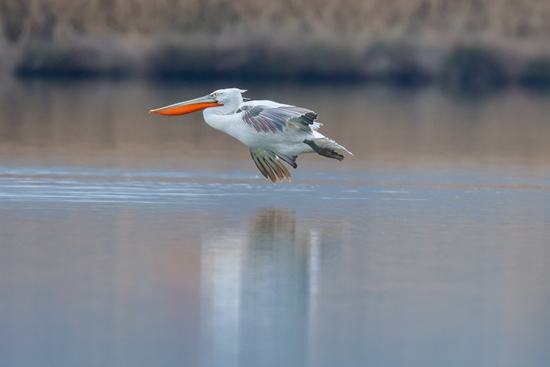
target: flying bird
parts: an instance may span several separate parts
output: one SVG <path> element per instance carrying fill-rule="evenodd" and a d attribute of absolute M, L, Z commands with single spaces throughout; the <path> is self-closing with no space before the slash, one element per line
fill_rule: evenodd
<path fill-rule="evenodd" d="M 148 113 L 171 116 L 187 114 L 196 111 L 203 110 L 204 119 L 207 124 L 230 135 L 249 147 L 251 156 L 258 169 L 268 179 L 276 184 L 277 178 L 282 182 L 284 178 L 291 181 L 291 175 L 283 162 L 297 169 L 296 159 L 300 154 L 316 152 L 320 155 L 341 161 L 345 157 L 334 150 L 342 150 L 352 155 L 347 149 L 316 131 L 323 125 L 316 121 L 318 114 L 311 110 L 286 104 L 282 104 L 268 100 L 244 101 L 242 94 L 247 91 L 235 88 L 216 90 L 205 96 L 152 110 Z"/>

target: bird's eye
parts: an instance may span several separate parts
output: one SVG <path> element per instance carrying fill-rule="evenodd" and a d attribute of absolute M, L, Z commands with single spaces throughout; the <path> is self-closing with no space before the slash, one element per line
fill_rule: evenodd
<path fill-rule="evenodd" d="M 212 92 L 212 96 L 215 98 L 216 98 L 220 95 L 219 94 L 218 92 L 214 92 L 213 94 Z"/>

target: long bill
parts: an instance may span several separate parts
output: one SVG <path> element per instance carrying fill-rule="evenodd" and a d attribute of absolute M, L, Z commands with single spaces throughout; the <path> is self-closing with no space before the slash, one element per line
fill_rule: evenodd
<path fill-rule="evenodd" d="M 151 114 L 157 114 L 169 116 L 173 116 L 186 114 L 201 110 L 206 108 L 213 107 L 222 106 L 222 104 L 219 104 L 214 97 L 208 95 L 206 96 L 174 104 L 156 109 L 153 109 L 148 112 Z"/>

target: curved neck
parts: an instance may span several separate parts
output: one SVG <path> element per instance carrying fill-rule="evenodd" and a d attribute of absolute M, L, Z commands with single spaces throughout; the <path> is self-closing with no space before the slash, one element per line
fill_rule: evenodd
<path fill-rule="evenodd" d="M 225 116 L 233 114 L 237 109 L 230 106 L 225 106 L 207 108 L 203 110 L 203 116 L 206 123 L 212 127 L 219 130 L 225 131 L 227 124 Z"/>
<path fill-rule="evenodd" d="M 207 124 L 217 129 L 224 131 L 228 126 L 228 122 L 230 119 L 230 115 L 233 115 L 240 107 L 243 101 L 241 93 L 233 94 L 220 100 L 219 103 L 222 103 L 224 105 L 217 107 L 213 107 L 207 108 L 203 110 L 203 116 Z"/>

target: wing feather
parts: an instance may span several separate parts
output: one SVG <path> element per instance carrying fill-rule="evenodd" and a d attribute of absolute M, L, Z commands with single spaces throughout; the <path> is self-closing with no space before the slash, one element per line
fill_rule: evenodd
<path fill-rule="evenodd" d="M 317 130 L 320 125 L 316 121 L 318 114 L 310 110 L 298 107 L 286 105 L 269 106 L 265 105 L 249 105 L 243 104 L 241 107 L 243 121 L 253 128 L 258 132 L 271 132 L 275 134 L 278 132 L 284 132 L 289 126 L 307 132 L 311 132 Z"/>
<path fill-rule="evenodd" d="M 277 178 L 282 182 L 285 177 L 289 182 L 291 179 L 291 174 L 282 162 L 285 161 L 293 167 L 297 167 L 295 162 L 296 158 L 277 154 L 275 152 L 267 150 L 255 148 L 250 148 L 250 153 L 253 160 L 257 167 L 265 178 L 270 179 L 273 183 L 277 183 Z"/>

